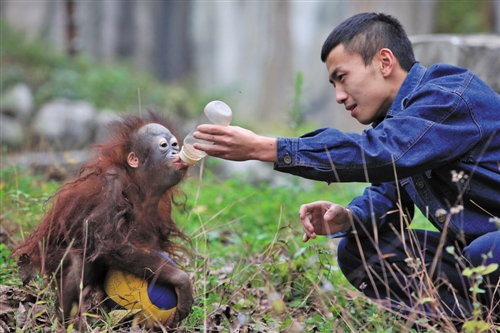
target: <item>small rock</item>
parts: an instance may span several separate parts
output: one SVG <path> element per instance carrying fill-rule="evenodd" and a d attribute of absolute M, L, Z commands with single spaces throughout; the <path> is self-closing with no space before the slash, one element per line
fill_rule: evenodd
<path fill-rule="evenodd" d="M 46 141 L 53 148 L 63 150 L 84 148 L 89 145 L 93 140 L 95 129 L 96 110 L 90 103 L 83 101 L 72 101 L 60 99 L 44 104 L 35 117 L 34 122 L 34 134 L 41 139 Z"/>
<path fill-rule="evenodd" d="M 1 109 L 2 113 L 6 113 L 13 116 L 21 121 L 25 124 L 32 114 L 34 104 L 33 99 L 33 95 L 29 87 L 25 83 L 20 83 L 7 90 L 2 97 L 2 102 Z"/>

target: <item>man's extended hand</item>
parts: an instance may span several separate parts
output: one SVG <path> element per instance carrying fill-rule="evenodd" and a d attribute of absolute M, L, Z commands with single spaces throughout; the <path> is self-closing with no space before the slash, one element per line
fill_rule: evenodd
<path fill-rule="evenodd" d="M 214 143 L 214 145 L 195 143 L 194 148 L 201 150 L 212 156 L 235 161 L 257 160 L 269 162 L 277 162 L 276 142 L 276 138 L 271 138 L 258 135 L 251 131 L 237 126 L 200 125 L 194 134 L 194 138 Z"/>
<path fill-rule="evenodd" d="M 317 201 L 311 203 L 302 205 L 299 211 L 299 215 L 303 225 L 304 234 L 303 241 L 306 242 L 311 238 L 315 239 L 317 235 L 330 235 L 342 231 L 346 231 L 351 227 L 352 212 L 348 209 L 340 205 L 325 201 Z"/>

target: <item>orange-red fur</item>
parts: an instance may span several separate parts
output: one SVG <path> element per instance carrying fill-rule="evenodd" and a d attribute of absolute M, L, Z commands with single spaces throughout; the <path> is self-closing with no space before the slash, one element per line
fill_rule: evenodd
<path fill-rule="evenodd" d="M 20 255 L 25 252 L 30 256 L 33 266 L 50 276 L 54 275 L 62 292 L 60 297 L 65 317 L 79 297 L 77 284 L 82 277 L 85 285 L 101 285 L 108 268 L 113 265 L 122 269 L 130 269 L 133 273 L 146 275 L 148 270 L 152 273 L 166 266 L 164 277 L 179 270 L 168 265 L 158 266 L 159 259 L 155 256 L 145 256 L 145 249 L 152 249 L 165 252 L 174 257 L 176 251 L 184 247 L 173 241 L 175 238 L 185 241 L 189 238 L 176 226 L 171 216 L 172 205 L 177 203 L 174 197 L 180 195 L 185 198 L 182 192 L 174 186 L 169 189 L 161 196 L 157 209 L 145 209 L 142 205 L 145 193 L 150 184 L 140 184 L 135 176 L 134 171 L 127 163 L 127 156 L 134 144 L 134 133 L 143 126 L 149 123 L 158 123 L 170 129 L 170 125 L 157 114 L 150 112 L 147 120 L 133 115 L 123 117 L 109 125 L 109 138 L 104 143 L 93 146 L 94 154 L 81 168 L 76 180 L 67 183 L 59 189 L 51 199 L 51 206 L 38 227 L 27 239 L 16 247 L 12 255 Z M 136 269 L 128 267 L 136 261 L 140 268 Z"/>

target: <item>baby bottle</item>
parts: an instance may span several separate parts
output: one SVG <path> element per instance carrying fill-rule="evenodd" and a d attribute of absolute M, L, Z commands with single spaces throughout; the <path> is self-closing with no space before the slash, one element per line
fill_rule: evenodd
<path fill-rule="evenodd" d="M 192 136 L 200 124 L 213 124 L 227 126 L 232 122 L 232 110 L 228 105 L 220 101 L 212 101 L 206 105 L 202 114 L 193 129 L 185 138 L 183 142 L 183 146 L 180 153 L 180 157 L 186 164 L 193 165 L 206 155 L 205 152 L 198 150 L 193 147 L 193 143 L 211 144 L 213 143 L 202 140 L 196 139 Z"/>

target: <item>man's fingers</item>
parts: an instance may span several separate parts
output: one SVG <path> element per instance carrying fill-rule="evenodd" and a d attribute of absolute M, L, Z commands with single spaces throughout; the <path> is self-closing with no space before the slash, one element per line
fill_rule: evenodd
<path fill-rule="evenodd" d="M 308 239 L 315 239 L 316 237 L 316 233 L 314 232 L 308 231 L 307 229 L 303 228 L 304 234 L 304 235 L 308 237 Z"/>
<path fill-rule="evenodd" d="M 314 238 L 316 237 L 314 225 L 311 223 L 312 213 L 308 211 L 308 206 L 306 205 L 302 205 L 299 210 L 299 216 L 301 220 L 303 227 L 304 234 L 303 237 L 303 242 L 307 242 L 309 239 Z"/>
<path fill-rule="evenodd" d="M 301 205 L 301 207 L 299 209 L 299 216 L 302 221 L 305 217 L 308 210 L 308 206 L 304 204 L 305 205 Z"/>
<path fill-rule="evenodd" d="M 209 145 L 205 144 L 195 143 L 193 146 L 194 148 L 208 153 L 212 153 L 221 149 L 218 147 L 213 147 L 218 145 Z"/>
<path fill-rule="evenodd" d="M 214 125 L 206 125 L 202 124 L 197 127 L 197 131 L 200 133 L 204 134 L 221 135 L 222 135 L 226 134 L 229 127 L 228 126 Z"/>
<path fill-rule="evenodd" d="M 313 238 L 317 237 L 316 236 L 315 232 L 314 227 L 311 223 L 307 217 L 302 221 L 303 225 L 303 230 L 308 239 Z"/>
<path fill-rule="evenodd" d="M 205 134 L 197 131 L 193 133 L 193 137 L 199 140 L 201 140 L 216 143 L 218 137 L 212 134 Z"/>

